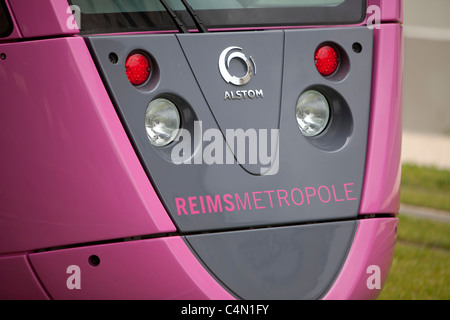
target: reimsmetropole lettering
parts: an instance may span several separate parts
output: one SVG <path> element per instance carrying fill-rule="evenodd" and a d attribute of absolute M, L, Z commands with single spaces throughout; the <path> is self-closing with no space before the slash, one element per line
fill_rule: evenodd
<path fill-rule="evenodd" d="M 305 206 L 310 205 L 315 202 L 319 202 L 327 204 L 348 201 L 357 201 L 353 189 L 354 183 L 348 183 L 341 185 L 294 188 L 288 190 L 282 189 L 276 190 L 254 191 L 252 192 L 194 196 L 185 198 L 181 197 L 175 198 L 177 213 L 179 216 L 186 215 L 210 214 L 232 212 L 249 211 L 259 210 L 269 208 L 278 208 L 294 206 Z"/>

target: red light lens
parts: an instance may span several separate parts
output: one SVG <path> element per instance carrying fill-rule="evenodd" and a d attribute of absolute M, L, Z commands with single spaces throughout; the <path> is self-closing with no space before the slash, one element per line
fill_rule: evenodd
<path fill-rule="evenodd" d="M 315 62 L 317 69 L 322 76 L 326 77 L 331 75 L 335 73 L 339 66 L 339 55 L 336 49 L 328 45 L 326 45 L 321 47 L 316 51 L 315 56 Z"/>
<path fill-rule="evenodd" d="M 142 84 L 146 82 L 150 75 L 151 69 L 150 62 L 147 57 L 142 54 L 136 53 L 129 56 L 126 61 L 125 66 L 126 70 L 126 74 L 131 84 L 137 86 Z"/>

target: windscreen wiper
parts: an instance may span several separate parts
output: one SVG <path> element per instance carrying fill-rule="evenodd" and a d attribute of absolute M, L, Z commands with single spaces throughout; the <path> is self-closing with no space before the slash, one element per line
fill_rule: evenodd
<path fill-rule="evenodd" d="M 176 26 L 180 33 L 189 33 L 189 31 L 175 12 L 168 4 L 165 0 L 159 0 L 171 17 Z M 185 7 L 188 13 L 191 17 L 200 33 L 206 33 L 209 31 L 208 30 L 204 25 L 198 16 L 195 11 L 189 4 L 186 0 L 181 0 L 181 1 Z"/>
<path fill-rule="evenodd" d="M 186 9 L 193 20 L 197 28 L 200 33 L 207 33 L 208 31 L 208 30 L 204 25 L 194 10 L 189 4 L 187 1 L 188 0 L 181 0 Z"/>
<path fill-rule="evenodd" d="M 167 3 L 165 0 L 159 0 L 171 17 L 173 21 L 177 27 L 180 33 L 189 33 L 188 29 L 187 28 L 179 18 L 174 11 Z"/>

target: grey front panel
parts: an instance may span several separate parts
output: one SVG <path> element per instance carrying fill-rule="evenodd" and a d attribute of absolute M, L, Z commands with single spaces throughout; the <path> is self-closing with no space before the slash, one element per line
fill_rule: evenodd
<path fill-rule="evenodd" d="M 185 238 L 199 258 L 215 277 L 238 298 L 251 300 L 272 299 L 319 299 L 328 291 L 341 269 L 350 248 L 357 225 L 356 221 L 351 222 L 330 223 L 302 226 L 221 233 L 215 234 L 190 236 Z"/>
<path fill-rule="evenodd" d="M 363 183 L 369 118 L 372 62 L 372 31 L 366 28 L 325 29 L 176 35 L 93 36 L 87 39 L 130 137 L 155 188 L 180 232 L 236 229 L 254 226 L 280 225 L 356 218 L 358 213 Z M 279 155 L 270 174 L 261 174 L 268 167 L 263 162 L 207 165 L 201 155 L 212 143 L 205 138 L 196 148 L 201 164 L 173 164 L 171 154 L 180 142 L 161 148 L 153 147 L 148 141 L 144 125 L 145 112 L 149 102 L 158 97 L 164 97 L 175 101 L 181 110 L 183 126 L 194 134 L 194 121 L 201 121 L 201 132 L 214 129 L 225 134 L 227 130 L 245 129 L 264 130 L 279 129 Z M 333 120 L 324 134 L 314 139 L 306 139 L 298 129 L 295 116 L 296 103 L 301 93 L 310 88 L 320 89 L 334 101 Z M 248 83 L 239 87 L 225 82 L 219 71 L 219 56 L 228 47 L 239 47 L 247 57 L 253 56 L 256 72 Z M 348 74 L 338 79 L 325 79 L 317 71 L 314 64 L 314 52 L 319 45 L 330 41 L 341 46 L 347 57 Z M 132 87 L 125 74 L 124 63 L 128 55 L 135 50 L 146 51 L 158 66 L 150 83 L 139 88 Z M 352 52 L 352 46 L 357 41 L 364 49 L 359 53 Z M 115 65 L 108 58 L 111 52 L 118 54 L 119 60 Z M 255 92 L 253 98 L 242 96 L 242 92 Z M 239 66 L 232 66 L 231 73 L 239 73 Z M 222 140 L 226 154 L 226 142 Z"/>

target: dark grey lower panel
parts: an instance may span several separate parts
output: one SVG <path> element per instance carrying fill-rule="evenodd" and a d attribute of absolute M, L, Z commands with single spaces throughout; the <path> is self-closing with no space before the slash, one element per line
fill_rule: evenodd
<path fill-rule="evenodd" d="M 229 290 L 239 298 L 251 300 L 280 299 L 317 299 L 324 295 L 337 276 L 344 262 L 352 243 L 357 225 L 357 220 L 347 222 L 329 223 L 299 226 L 230 232 L 190 236 L 184 237 L 202 262 L 216 278 L 222 282 Z"/>

